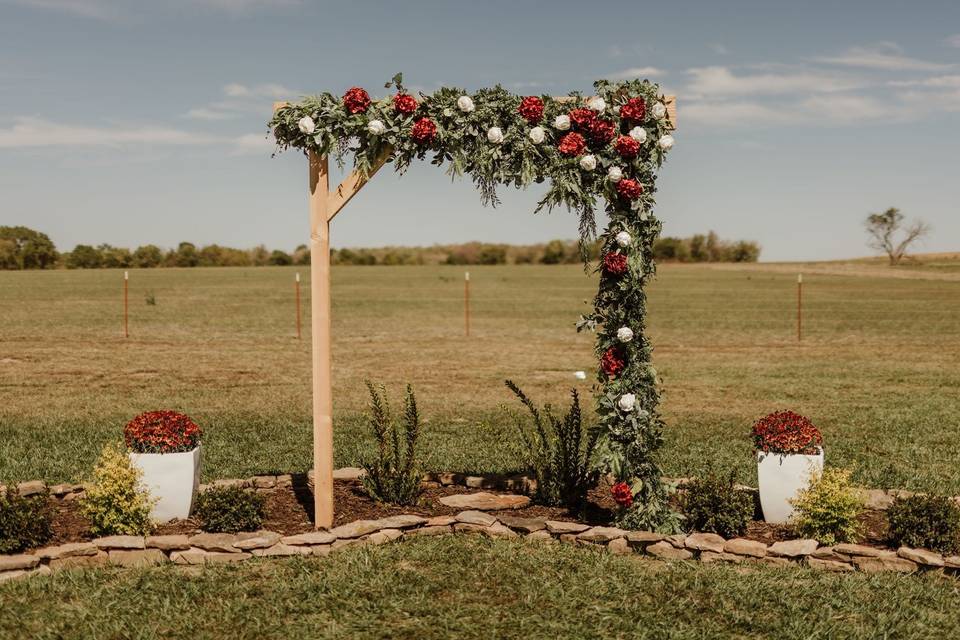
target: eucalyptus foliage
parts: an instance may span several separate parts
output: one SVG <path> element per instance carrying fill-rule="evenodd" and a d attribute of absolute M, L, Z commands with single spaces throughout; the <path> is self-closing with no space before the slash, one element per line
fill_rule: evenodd
<path fill-rule="evenodd" d="M 518 111 L 523 98 L 498 86 L 469 93 L 461 88 L 445 87 L 418 97 L 418 109 L 405 115 L 394 108 L 392 96 L 373 100 L 362 113 L 350 113 L 341 97 L 325 92 L 279 108 L 269 124 L 280 150 L 291 148 L 333 157 L 343 167 L 351 155 L 354 170 L 368 176 L 384 156 L 402 173 L 415 158 L 445 167 L 450 177 L 471 176 L 485 204 L 498 205 L 497 186 L 509 184 L 519 189 L 533 183 L 547 183 L 547 190 L 535 211 L 564 206 L 579 214 L 581 239 L 587 241 L 596 236 L 595 213 L 602 206 L 610 220 L 600 236 L 604 253 L 624 253 L 628 260 L 628 272 L 616 275 L 602 270 L 593 311 L 579 319 L 578 329 L 596 330 L 598 357 L 612 347 L 620 349 L 626 358 L 626 369 L 611 378 L 599 370 L 596 391 L 600 436 L 596 452 L 603 467 L 633 487 L 635 499 L 630 509 L 621 514 L 621 524 L 634 527 L 669 528 L 676 522 L 667 506 L 657 453 L 662 444 L 662 421 L 657 410 L 659 398 L 656 372 L 651 365 L 652 347 L 645 334 L 646 298 L 643 285 L 655 274 L 652 246 L 662 227 L 653 213 L 656 175 L 667 151 L 657 143 L 673 129 L 668 115 L 654 116 L 652 107 L 663 100 L 658 86 L 648 81 L 595 82 L 594 94 L 606 102 L 600 117 L 614 121 L 617 135 L 625 136 L 638 124 L 647 134 L 635 159 L 622 158 L 611 142 L 587 145 L 597 164 L 591 171 L 581 167 L 580 156 L 569 157 L 559 152 L 557 144 L 568 131 L 554 127 L 556 117 L 586 106 L 582 94 L 573 91 L 565 100 L 542 95 L 543 115 L 538 123 L 529 122 Z M 609 168 L 620 167 L 623 177 L 635 180 L 644 188 L 642 194 L 630 200 L 618 196 L 616 183 L 607 178 Z M 646 116 L 639 122 L 619 118 L 619 108 L 633 98 L 642 98 L 646 106 Z M 430 142 L 418 143 L 410 135 L 416 121 L 429 117 L 437 129 Z M 636 408 L 621 410 L 617 400 L 625 394 L 636 395 Z M 317 125 L 311 133 L 303 132 L 297 123 L 307 116 Z M 625 343 L 617 340 L 617 331 L 624 327 L 632 329 L 633 339 Z M 544 142 L 536 143 L 529 133 L 535 125 L 544 128 Z M 503 142 L 491 142 L 487 134 L 492 126 L 503 131 Z M 469 95 L 475 108 L 463 111 L 456 101 Z M 386 87 L 405 93 L 399 73 Z M 374 119 L 384 123 L 382 134 L 372 133 L 368 126 Z M 616 242 L 616 236 L 623 231 L 629 233 L 629 247 Z"/>

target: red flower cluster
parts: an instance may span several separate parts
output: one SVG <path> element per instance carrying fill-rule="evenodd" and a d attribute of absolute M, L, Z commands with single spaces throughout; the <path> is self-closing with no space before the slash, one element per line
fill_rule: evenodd
<path fill-rule="evenodd" d="M 362 87 L 353 87 L 344 94 L 343 99 L 344 105 L 348 112 L 352 114 L 362 113 L 366 112 L 371 102 L 369 95 Z"/>
<path fill-rule="evenodd" d="M 624 254 L 610 252 L 604 255 L 603 260 L 603 269 L 607 272 L 614 275 L 621 275 L 627 272 L 628 266 L 627 258 Z"/>
<path fill-rule="evenodd" d="M 635 97 L 628 100 L 620 109 L 620 115 L 622 119 L 638 122 L 642 122 L 646 114 L 646 105 L 644 99 L 640 97 Z"/>
<path fill-rule="evenodd" d="M 588 108 L 579 108 L 570 110 L 569 117 L 575 129 L 582 130 L 586 128 L 596 117 L 596 112 Z"/>
<path fill-rule="evenodd" d="M 199 445 L 203 430 L 187 416 L 177 412 L 164 410 L 141 413 L 124 427 L 124 439 L 128 448 L 137 453 L 171 453 L 189 451 Z"/>
<path fill-rule="evenodd" d="M 624 508 L 628 508 L 632 506 L 633 502 L 633 497 L 631 487 L 625 482 L 618 482 L 611 487 L 611 494 L 615 502 L 620 506 Z"/>
<path fill-rule="evenodd" d="M 613 139 L 616 134 L 616 125 L 613 121 L 605 119 L 597 118 L 590 122 L 587 126 L 587 134 L 592 145 L 596 147 L 601 147 L 606 145 Z"/>
<path fill-rule="evenodd" d="M 823 442 L 821 433 L 808 418 L 790 411 L 778 411 L 761 418 L 753 427 L 753 436 L 755 448 L 766 453 L 787 454 L 817 454 L 822 447 Z"/>
<path fill-rule="evenodd" d="M 562 137 L 558 145 L 558 149 L 561 154 L 569 157 L 573 157 L 582 153 L 587 145 L 582 135 L 571 131 Z"/>
<path fill-rule="evenodd" d="M 622 347 L 610 347 L 604 353 L 601 358 L 601 369 L 606 376 L 610 378 L 614 378 L 620 374 L 626 367 L 626 355 Z"/>
<path fill-rule="evenodd" d="M 614 143 L 614 149 L 619 155 L 625 159 L 631 159 L 636 158 L 640 150 L 640 143 L 634 139 L 628 136 L 620 135 Z"/>
<path fill-rule="evenodd" d="M 393 103 L 395 110 L 403 114 L 410 114 L 417 110 L 418 104 L 417 100 L 411 94 L 398 94 L 393 97 Z"/>
<path fill-rule="evenodd" d="M 436 134 L 437 129 L 435 124 L 428 118 L 425 117 L 418 120 L 414 125 L 411 131 L 411 137 L 417 144 L 426 144 L 432 141 Z"/>
<path fill-rule="evenodd" d="M 623 178 L 617 183 L 616 187 L 617 193 L 623 198 L 629 200 L 633 200 L 639 197 L 643 192 L 643 187 L 638 181 L 628 178 Z"/>
<path fill-rule="evenodd" d="M 541 98 L 536 96 L 527 96 L 521 102 L 518 111 L 523 118 L 532 124 L 539 123 L 542 119 L 544 111 L 544 104 Z"/>

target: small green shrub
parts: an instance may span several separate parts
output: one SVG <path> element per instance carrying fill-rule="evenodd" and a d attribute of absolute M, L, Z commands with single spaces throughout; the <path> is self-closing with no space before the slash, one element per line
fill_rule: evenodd
<path fill-rule="evenodd" d="M 370 423 L 377 445 L 376 459 L 365 461 L 362 465 L 366 472 L 362 482 L 367 493 L 375 500 L 400 505 L 412 505 L 417 503 L 422 490 L 421 482 L 422 472 L 417 455 L 416 447 L 420 432 L 420 422 L 415 395 L 411 386 L 407 384 L 402 418 L 398 421 L 393 419 L 383 386 L 376 388 L 370 381 L 366 382 L 371 399 Z"/>
<path fill-rule="evenodd" d="M 827 468 L 821 473 L 813 476 L 807 489 L 801 491 L 791 502 L 794 508 L 793 525 L 799 535 L 817 540 L 824 545 L 853 542 L 859 538 L 861 529 L 858 519 L 863 511 L 863 503 L 850 483 L 851 471 L 837 468 Z"/>
<path fill-rule="evenodd" d="M 754 499 L 748 492 L 736 490 L 734 480 L 734 475 L 732 471 L 726 479 L 711 472 L 686 484 L 679 498 L 681 511 L 690 530 L 717 534 L 727 538 L 736 537 L 744 534 L 754 512 Z"/>
<path fill-rule="evenodd" d="M 890 539 L 895 546 L 905 546 L 930 549 L 949 554 L 960 551 L 960 507 L 949 497 L 930 495 L 917 495 L 904 498 L 897 498 L 887 511 Z"/>
<path fill-rule="evenodd" d="M 545 405 L 543 414 L 515 383 L 507 379 L 505 383 L 529 411 L 533 419 L 532 428 L 523 422 L 518 422 L 523 448 L 520 453 L 537 483 L 534 502 L 550 506 L 564 506 L 579 510 L 584 507 L 589 489 L 596 484 L 599 473 L 592 468 L 592 459 L 599 433 L 596 429 L 585 431 L 582 425 L 582 416 L 577 391 L 571 389 L 571 407 L 561 419 L 553 414 L 551 405 Z"/>
<path fill-rule="evenodd" d="M 150 516 L 153 503 L 148 491 L 141 483 L 142 471 L 132 464 L 124 448 L 117 444 L 108 444 L 104 448 L 94 469 L 94 485 L 81 501 L 81 512 L 91 521 L 91 530 L 94 535 L 146 535 L 154 528 Z"/>
<path fill-rule="evenodd" d="M 203 531 L 214 533 L 233 533 L 259 530 L 263 519 L 265 501 L 264 497 L 254 492 L 237 487 L 214 487 L 205 491 L 198 496 L 193 514 L 200 522 L 200 526 Z"/>
<path fill-rule="evenodd" d="M 0 493 L 0 553 L 18 553 L 24 550 L 41 546 L 52 537 L 52 510 L 50 506 L 48 492 L 22 497 L 11 489 L 5 495 Z"/>

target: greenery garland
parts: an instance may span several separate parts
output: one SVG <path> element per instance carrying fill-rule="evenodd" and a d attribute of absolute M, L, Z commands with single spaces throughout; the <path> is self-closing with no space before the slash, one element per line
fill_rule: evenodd
<path fill-rule="evenodd" d="M 471 176 L 485 204 L 498 205 L 497 185 L 512 185 L 518 188 L 549 180 L 549 188 L 535 211 L 563 205 L 579 213 L 581 238 L 586 241 L 596 235 L 595 218 L 598 197 L 603 197 L 609 222 L 602 234 L 603 256 L 599 266 L 600 282 L 592 313 L 581 317 L 576 328 L 597 331 L 598 385 L 596 392 L 601 464 L 618 479 L 612 494 L 620 507 L 619 521 L 622 526 L 668 530 L 676 528 L 676 515 L 668 508 L 657 453 L 662 444 L 662 421 L 658 412 L 657 374 L 651 363 L 652 347 L 645 330 L 646 298 L 643 285 L 654 275 L 653 246 L 662 225 L 653 215 L 656 173 L 673 144 L 672 126 L 658 86 L 648 81 L 596 82 L 590 99 L 575 92 L 564 98 L 513 95 L 499 86 L 470 93 L 458 88 L 441 88 L 431 94 L 414 97 L 404 89 L 400 73 L 384 86 L 395 89 L 394 95 L 373 101 L 364 89 L 354 87 L 341 97 L 326 92 L 278 109 L 269 125 L 280 149 L 294 148 L 334 157 L 342 168 L 347 155 L 352 155 L 354 169 L 367 176 L 386 154 L 400 173 L 415 159 L 430 159 L 433 164 L 444 166 L 451 177 Z"/>

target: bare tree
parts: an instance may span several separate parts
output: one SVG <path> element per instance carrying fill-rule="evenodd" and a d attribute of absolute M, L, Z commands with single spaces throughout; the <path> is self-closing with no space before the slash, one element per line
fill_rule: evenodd
<path fill-rule="evenodd" d="M 865 226 L 870 238 L 867 245 L 877 250 L 885 252 L 889 258 L 891 265 L 896 265 L 901 261 L 910 245 L 928 234 L 931 228 L 928 224 L 919 219 L 906 226 L 905 217 L 897 208 L 890 208 L 882 213 L 873 213 L 868 216 L 865 222 Z M 903 236 L 898 242 L 897 236 Z"/>

